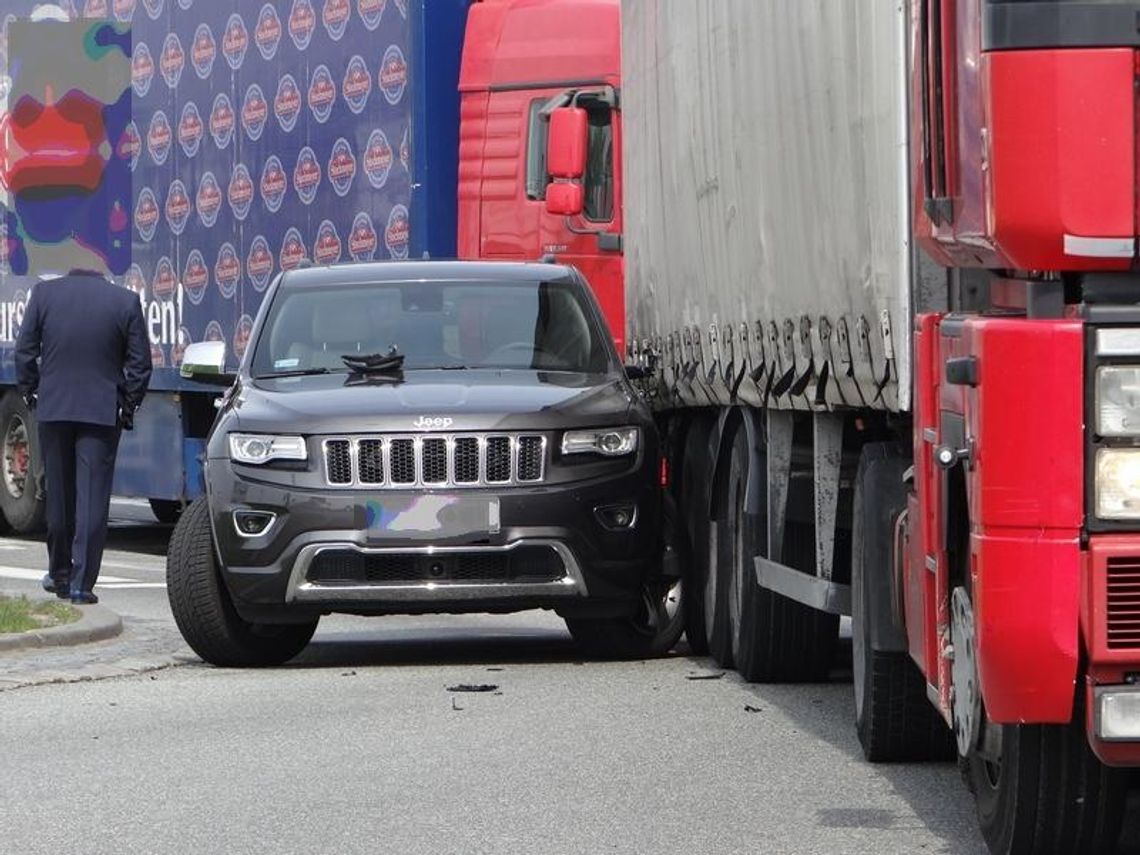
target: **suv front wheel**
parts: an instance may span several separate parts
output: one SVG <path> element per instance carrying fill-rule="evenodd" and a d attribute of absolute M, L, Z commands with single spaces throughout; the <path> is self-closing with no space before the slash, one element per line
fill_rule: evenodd
<path fill-rule="evenodd" d="M 217 566 L 206 498 L 199 498 L 184 511 L 172 533 L 167 560 L 167 586 L 169 602 L 179 630 L 190 647 L 205 661 L 220 667 L 263 667 L 283 664 L 297 655 L 306 647 L 317 627 L 318 620 L 295 624 L 259 624 L 246 621 L 238 614 L 223 583 Z"/>

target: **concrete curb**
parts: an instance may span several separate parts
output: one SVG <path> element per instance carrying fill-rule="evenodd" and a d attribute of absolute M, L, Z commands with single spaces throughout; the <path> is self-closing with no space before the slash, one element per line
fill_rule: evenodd
<path fill-rule="evenodd" d="M 0 636 L 0 652 L 35 648 L 72 646 L 114 638 L 122 632 L 123 626 L 121 617 L 107 608 L 97 605 L 76 607 L 83 613 L 77 622 L 61 626 L 48 628 L 12 635 Z"/>

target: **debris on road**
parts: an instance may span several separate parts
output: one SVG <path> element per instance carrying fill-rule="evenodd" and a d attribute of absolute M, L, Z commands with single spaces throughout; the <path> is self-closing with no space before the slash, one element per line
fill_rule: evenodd
<path fill-rule="evenodd" d="M 744 710 L 749 713 L 757 713 L 762 712 L 762 708 L 761 708 L 746 704 L 744 706 Z"/>
<path fill-rule="evenodd" d="M 447 692 L 466 693 L 487 693 L 496 692 L 500 687 L 495 684 L 458 684 L 458 685 L 447 687 Z"/>
<path fill-rule="evenodd" d="M 721 672 L 698 674 L 691 674 L 686 676 L 687 680 L 695 681 L 702 680 L 717 680 L 723 678 L 726 672 Z"/>

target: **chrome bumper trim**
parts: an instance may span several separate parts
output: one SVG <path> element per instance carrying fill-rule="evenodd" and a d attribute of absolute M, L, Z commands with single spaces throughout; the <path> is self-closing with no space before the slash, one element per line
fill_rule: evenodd
<path fill-rule="evenodd" d="M 295 560 L 285 595 L 285 602 L 333 602 L 337 601 L 394 602 L 406 603 L 462 600 L 466 601 L 587 596 L 586 582 L 572 550 L 559 541 L 525 539 L 503 546 L 413 547 L 364 547 L 351 542 L 324 542 L 303 547 Z M 502 553 L 525 547 L 550 547 L 560 556 L 566 573 L 561 579 L 548 582 L 450 582 L 384 583 L 360 585 L 320 585 L 307 580 L 307 570 L 322 551 L 353 551 L 367 555 L 426 555 Z"/>

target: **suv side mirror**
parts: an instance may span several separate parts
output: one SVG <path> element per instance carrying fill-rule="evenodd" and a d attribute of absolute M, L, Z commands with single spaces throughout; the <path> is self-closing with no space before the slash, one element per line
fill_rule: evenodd
<path fill-rule="evenodd" d="M 236 374 L 225 372 L 226 352 L 225 342 L 215 341 L 191 343 L 184 353 L 180 371 L 181 377 L 205 384 L 229 387 L 236 381 Z"/>
<path fill-rule="evenodd" d="M 585 174 L 588 138 L 588 119 L 585 109 L 574 107 L 561 107 L 551 112 L 547 148 L 547 171 L 554 180 L 546 189 L 546 209 L 548 213 L 563 216 L 575 216 L 582 213 L 584 206 L 584 190 L 580 182 Z"/>

